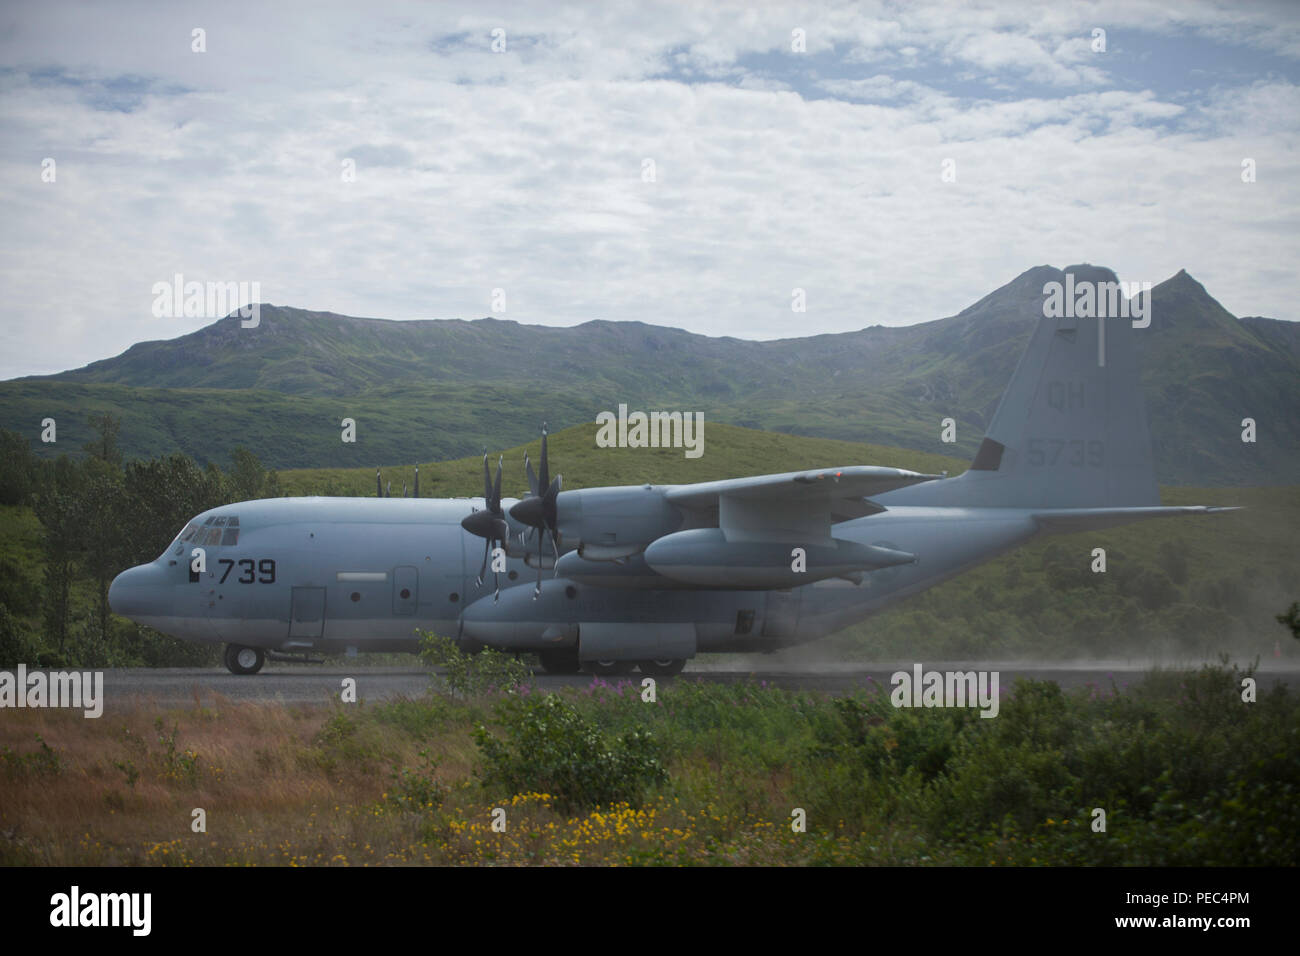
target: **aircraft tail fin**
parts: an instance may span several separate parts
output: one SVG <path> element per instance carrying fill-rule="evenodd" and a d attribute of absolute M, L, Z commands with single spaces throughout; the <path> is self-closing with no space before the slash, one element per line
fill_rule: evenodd
<path fill-rule="evenodd" d="M 1137 337 L 1147 333 L 1115 308 L 1115 291 L 1099 288 L 1094 302 L 1105 309 L 1107 291 L 1111 294 L 1109 317 L 1078 316 L 1070 295 L 1057 300 L 1065 309 L 1045 307 L 969 470 L 955 479 L 902 490 L 889 495 L 889 503 L 936 504 L 1037 509 L 1064 508 L 1126 508 L 1159 505 L 1150 433 L 1138 366 Z M 1067 293 L 1087 281 L 1100 288 L 1115 280 L 1110 270 L 1072 266 L 1065 288 Z"/>

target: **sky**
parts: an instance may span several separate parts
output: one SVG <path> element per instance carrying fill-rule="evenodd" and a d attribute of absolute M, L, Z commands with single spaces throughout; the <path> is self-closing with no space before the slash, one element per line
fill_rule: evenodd
<path fill-rule="evenodd" d="M 922 322 L 954 314 L 1032 266 L 1088 262 L 1112 267 L 1122 280 L 1159 282 L 1185 268 L 1232 313 L 1300 320 L 1297 227 L 1300 210 L 1300 3 L 1012 3 L 391 3 L 73 3 L 45 0 L 0 6 L 0 378 L 60 371 L 119 353 L 135 342 L 182 336 L 220 317 L 166 314 L 156 283 L 242 283 L 264 303 L 391 319 L 496 317 L 559 327 L 597 319 L 635 320 L 713 335 L 768 339 Z"/>

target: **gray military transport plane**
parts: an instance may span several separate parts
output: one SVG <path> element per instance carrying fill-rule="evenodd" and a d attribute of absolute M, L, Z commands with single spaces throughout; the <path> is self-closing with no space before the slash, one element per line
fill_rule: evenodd
<path fill-rule="evenodd" d="M 501 500 L 501 461 L 493 483 L 484 458 L 485 495 L 475 499 L 307 497 L 248 501 L 219 507 L 194 517 L 159 559 L 118 574 L 108 595 L 114 612 L 182 639 L 226 643 L 225 663 L 234 674 L 255 674 L 269 652 L 415 651 L 417 627 L 514 652 L 535 652 L 550 672 L 674 674 L 698 652 L 765 651 L 818 639 L 1044 533 L 1101 529 L 1147 518 L 1202 514 L 1226 509 L 1160 506 L 1136 353 L 1137 330 L 1126 320 L 1041 318 L 969 470 L 954 479 L 877 466 L 852 466 L 679 485 L 640 485 L 561 491 L 560 477 L 550 480 L 544 431 L 539 477 L 525 460 L 531 495 Z M 191 569 L 201 550 L 205 568 Z"/>

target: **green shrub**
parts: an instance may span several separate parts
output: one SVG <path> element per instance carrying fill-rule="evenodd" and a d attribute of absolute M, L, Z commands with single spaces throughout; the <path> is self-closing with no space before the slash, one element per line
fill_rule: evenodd
<path fill-rule="evenodd" d="M 7 747 L 0 747 L 0 765 L 4 768 L 6 775 L 12 779 L 28 776 L 52 776 L 61 773 L 63 768 L 63 761 L 56 751 L 47 744 L 40 735 L 36 733 L 35 738 L 40 748 L 30 753 L 16 753 Z"/>
<path fill-rule="evenodd" d="M 566 812 L 624 801 L 638 806 L 650 787 L 668 780 L 655 740 L 647 729 L 631 729 L 617 736 L 602 734 L 596 725 L 558 694 L 509 698 L 499 703 L 494 714 L 505 735 L 499 739 L 480 724 L 473 734 L 483 758 L 482 780 L 487 788 L 501 788 L 510 794 L 537 792 L 550 794 L 558 811 Z"/>
<path fill-rule="evenodd" d="M 441 697 L 429 695 L 415 699 L 399 696 L 373 706 L 371 713 L 378 722 L 397 727 L 416 739 L 428 739 L 441 732 L 463 707 Z"/>
<path fill-rule="evenodd" d="M 155 721 L 158 742 L 161 749 L 156 756 L 162 778 L 183 782 L 191 786 L 196 786 L 200 776 L 200 756 L 194 750 L 178 748 L 176 740 L 179 729 L 175 724 L 169 734 L 166 730 L 162 718 L 158 717 Z"/>
<path fill-rule="evenodd" d="M 387 802 L 401 811 L 425 812 L 439 808 L 448 795 L 449 789 L 435 777 L 439 762 L 431 757 L 428 750 L 421 750 L 419 755 L 421 759 L 421 767 L 415 768 L 394 766 L 391 773 L 392 785 L 387 794 Z"/>
<path fill-rule="evenodd" d="M 376 721 L 364 720 L 343 709 L 336 709 L 317 733 L 310 748 L 299 756 L 302 761 L 330 773 L 343 769 L 364 772 L 373 771 L 380 760 L 391 757 L 391 748 L 385 746 L 381 729 Z"/>
<path fill-rule="evenodd" d="M 433 667 L 442 668 L 443 678 L 453 694 L 463 699 L 484 694 L 509 690 L 525 683 L 531 675 L 528 667 L 512 655 L 488 648 L 473 654 L 465 652 L 453 640 L 428 632 L 420 632 L 420 658 Z"/>

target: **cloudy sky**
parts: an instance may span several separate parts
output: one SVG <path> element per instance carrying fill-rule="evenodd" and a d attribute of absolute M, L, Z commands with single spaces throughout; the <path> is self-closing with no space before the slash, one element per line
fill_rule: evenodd
<path fill-rule="evenodd" d="M 747 338 L 773 338 L 924 321 L 953 314 L 1034 264 L 1104 263 L 1126 280 L 1159 282 L 1184 267 L 1232 312 L 1298 319 L 1297 228 L 1300 211 L 1300 5 L 1289 3 L 813 3 L 339 3 L 72 3 L 44 0 L 0 7 L 0 289 L 4 303 L 0 378 L 62 370 L 201 327 L 212 318 L 153 316 L 158 281 L 259 282 L 262 302 L 394 319 L 499 317 L 552 326 L 621 318 Z M 793 289 L 804 289 L 807 312 L 792 312 Z M 1253 160 L 1255 182 L 1243 182 L 1243 161 Z"/>

